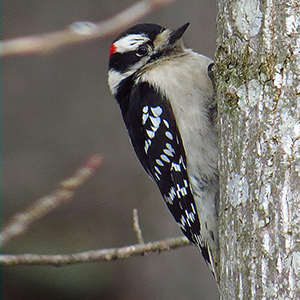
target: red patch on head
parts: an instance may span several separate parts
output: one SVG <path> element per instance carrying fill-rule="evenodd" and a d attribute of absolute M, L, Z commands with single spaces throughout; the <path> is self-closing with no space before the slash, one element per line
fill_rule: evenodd
<path fill-rule="evenodd" d="M 113 44 L 112 44 L 109 49 L 109 57 L 111 57 L 116 51 L 116 46 Z"/>

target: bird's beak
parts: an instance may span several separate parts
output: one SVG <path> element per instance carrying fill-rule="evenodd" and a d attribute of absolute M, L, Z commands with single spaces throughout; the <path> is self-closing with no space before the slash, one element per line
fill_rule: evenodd
<path fill-rule="evenodd" d="M 182 36 L 186 30 L 189 25 L 189 23 L 187 23 L 177 29 L 172 31 L 169 39 L 169 44 L 173 44 L 182 37 Z"/>

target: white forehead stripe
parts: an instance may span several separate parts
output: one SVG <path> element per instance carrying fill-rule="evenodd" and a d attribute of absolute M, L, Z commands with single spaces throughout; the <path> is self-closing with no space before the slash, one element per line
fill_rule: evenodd
<path fill-rule="evenodd" d="M 124 37 L 123 37 L 115 42 L 114 45 L 116 48 L 116 52 L 121 53 L 132 51 L 136 50 L 140 45 L 150 40 L 149 39 L 149 38 L 144 35 L 140 34 L 131 34 Z"/>

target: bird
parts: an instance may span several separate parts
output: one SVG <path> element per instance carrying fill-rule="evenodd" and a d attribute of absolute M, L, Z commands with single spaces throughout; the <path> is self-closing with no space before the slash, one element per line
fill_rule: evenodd
<path fill-rule="evenodd" d="M 219 276 L 218 204 L 219 200 L 218 147 L 217 107 L 214 95 L 213 63 L 211 59 L 183 46 L 182 36 L 189 25 L 189 22 L 174 30 L 168 29 L 159 25 L 150 23 L 142 23 L 129 28 L 119 35 L 112 43 L 109 49 L 108 84 L 111 92 L 118 104 L 134 150 L 142 166 L 158 187 L 163 198 L 169 210 L 185 236 L 200 249 L 205 260 L 218 284 Z"/>

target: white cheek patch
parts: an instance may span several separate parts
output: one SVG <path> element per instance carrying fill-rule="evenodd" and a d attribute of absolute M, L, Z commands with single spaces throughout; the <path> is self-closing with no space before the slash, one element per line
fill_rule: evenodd
<path fill-rule="evenodd" d="M 122 80 L 126 78 L 127 75 L 123 73 L 121 73 L 112 69 L 108 71 L 108 82 L 110 90 L 113 95 L 117 92 L 117 88 L 119 84 Z"/>
<path fill-rule="evenodd" d="M 120 39 L 114 43 L 114 45 L 116 48 L 115 52 L 119 53 L 123 53 L 136 50 L 141 44 L 145 44 L 144 43 L 149 41 L 149 38 L 140 34 L 130 34 Z"/>

